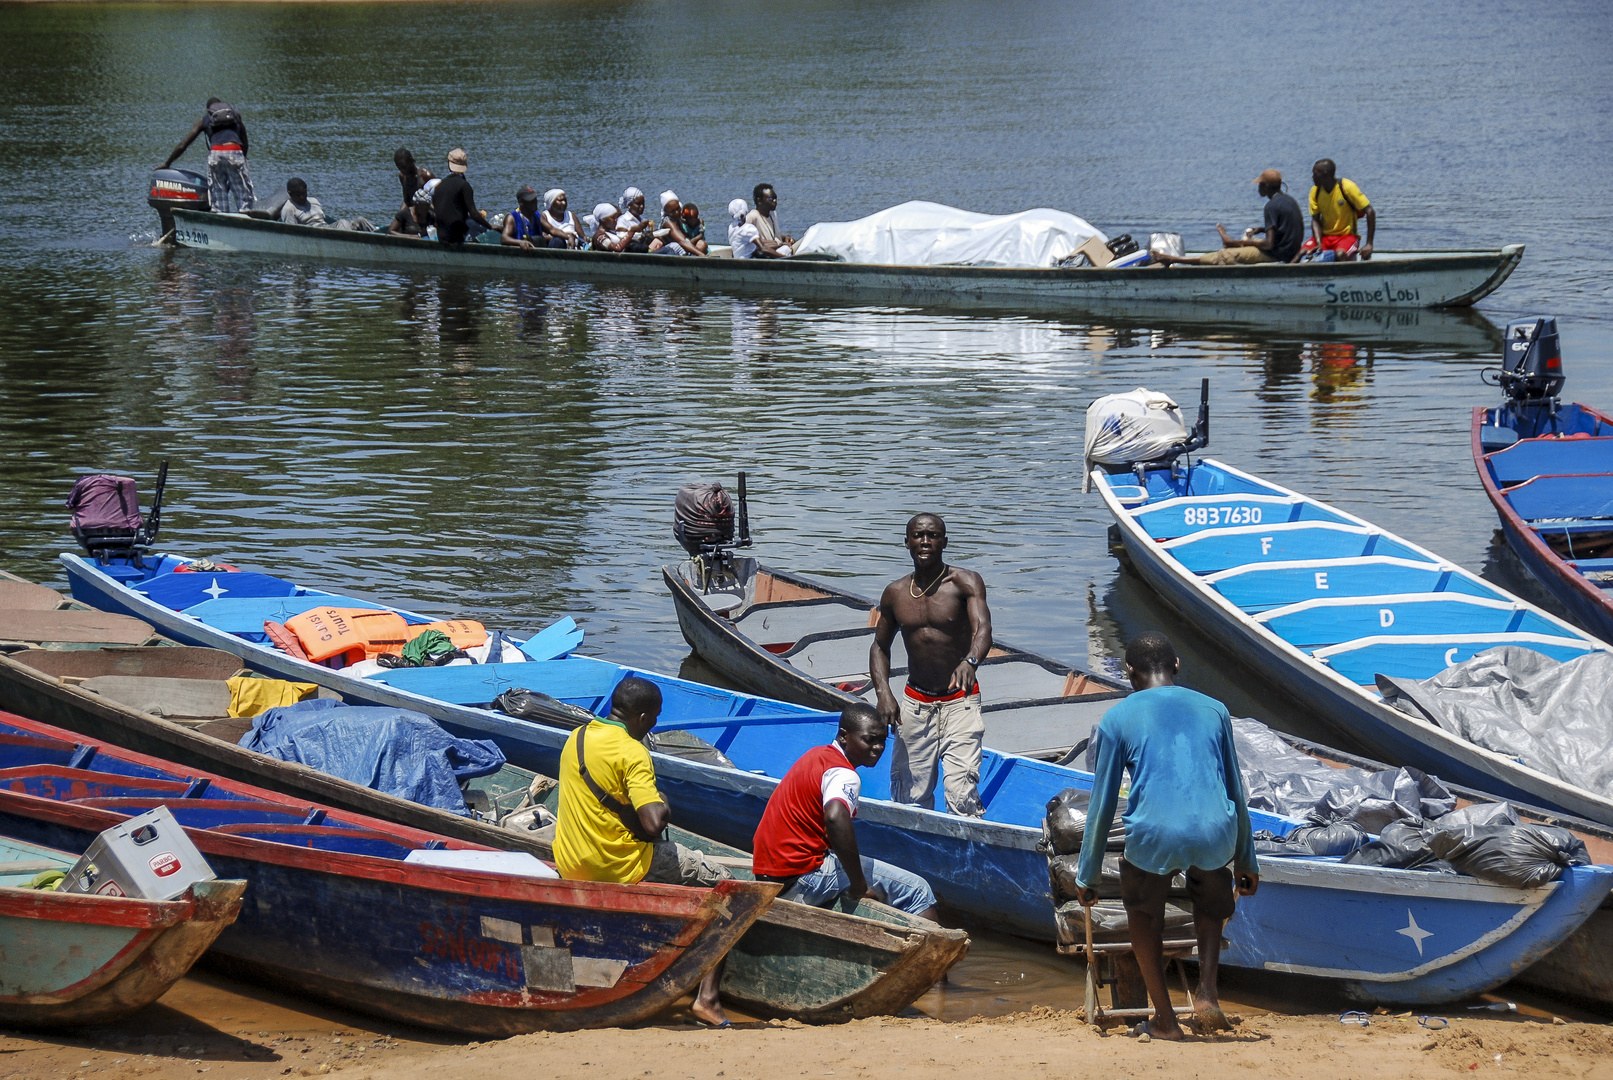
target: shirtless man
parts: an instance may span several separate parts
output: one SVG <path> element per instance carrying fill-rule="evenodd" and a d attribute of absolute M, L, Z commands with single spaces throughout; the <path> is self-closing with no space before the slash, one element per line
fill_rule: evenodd
<path fill-rule="evenodd" d="M 892 763 L 892 797 L 897 802 L 933 806 L 938 764 L 944 764 L 945 799 L 951 813 L 977 817 L 984 813 L 977 791 L 984 730 L 976 669 L 991 647 L 991 627 L 984 583 L 977 573 L 948 565 L 942 560 L 947 541 L 945 525 L 940 517 L 925 512 L 907 523 L 905 544 L 913 559 L 914 572 L 888 585 L 881 596 L 869 668 L 876 691 L 879 715 L 897 734 Z M 891 644 L 900 628 L 909 662 L 908 679 L 899 703 L 890 688 Z"/>

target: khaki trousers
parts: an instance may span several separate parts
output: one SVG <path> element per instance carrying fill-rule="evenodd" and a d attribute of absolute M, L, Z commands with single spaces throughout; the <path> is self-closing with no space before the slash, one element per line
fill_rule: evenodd
<path fill-rule="evenodd" d="M 979 818 L 984 812 L 977 792 L 984 734 L 980 695 L 976 692 L 948 702 L 923 703 L 904 692 L 898 695 L 901 719 L 892 758 L 891 787 L 894 801 L 933 807 L 938 765 L 942 767 L 946 804 L 951 813 Z"/>

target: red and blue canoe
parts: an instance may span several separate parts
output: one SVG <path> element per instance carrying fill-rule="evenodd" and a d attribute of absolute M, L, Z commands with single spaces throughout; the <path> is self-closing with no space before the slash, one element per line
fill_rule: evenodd
<path fill-rule="evenodd" d="M 536 860 L 313 804 L 97 742 L 7 713 L 0 713 L 0 836 L 66 851 L 83 851 L 99 832 L 126 818 L 165 804 L 219 876 L 246 881 L 248 892 L 237 919 L 219 934 L 208 955 L 210 966 L 236 977 L 268 983 L 370 1014 L 465 1034 L 494 1037 L 537 1031 L 618 1025 L 650 1018 L 693 988 L 769 907 L 777 885 L 728 880 L 711 889 L 563 881 Z M 483 858 L 531 860 L 530 875 L 465 867 Z"/>
<path fill-rule="evenodd" d="M 1582 628 L 1613 644 L 1613 418 L 1579 402 L 1551 409 L 1520 410 L 1507 404 L 1493 409 L 1475 407 L 1472 419 L 1472 452 L 1484 490 L 1494 506 L 1507 541 L 1523 563 Z"/>

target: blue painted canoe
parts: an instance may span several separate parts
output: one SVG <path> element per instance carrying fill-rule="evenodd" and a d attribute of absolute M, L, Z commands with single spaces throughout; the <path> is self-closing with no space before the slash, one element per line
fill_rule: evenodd
<path fill-rule="evenodd" d="M 1610 646 L 1516 596 L 1414 544 L 1324 503 L 1207 458 L 1175 477 L 1169 469 L 1147 471 L 1143 487 L 1133 477 L 1093 473 L 1094 484 L 1113 515 L 1131 566 L 1180 614 L 1222 642 L 1258 673 L 1352 741 L 1393 764 L 1412 765 L 1464 786 L 1613 825 L 1613 799 L 1533 769 L 1385 705 L 1374 684 L 1377 673 L 1420 680 L 1493 647 L 1518 644 L 1564 661 Z"/>
<path fill-rule="evenodd" d="M 400 705 L 428 713 L 454 733 L 496 740 L 513 764 L 554 775 L 566 730 L 517 720 L 483 707 L 503 690 L 517 685 L 549 694 L 570 705 L 598 711 L 622 676 L 635 673 L 658 683 L 665 699 L 660 727 L 688 730 L 712 743 L 736 764 L 731 768 L 658 753 L 656 771 L 680 825 L 747 851 L 766 802 L 783 773 L 803 751 L 833 738 L 835 715 L 576 655 L 545 661 L 427 669 L 396 669 L 369 679 L 293 658 L 270 646 L 213 628 L 192 613 L 167 607 L 140 588 L 173 571 L 174 558 L 148 559 L 146 569 L 117 568 L 122 580 L 92 562 L 64 555 L 76 598 L 106 609 L 139 616 L 178 641 L 228 649 L 266 673 L 330 686 L 350 702 Z M 1603 867 L 1575 868 L 1544 889 L 1522 892 L 1450 875 L 1343 865 L 1331 859 L 1267 859 L 1260 891 L 1240 904 L 1223 962 L 1232 966 L 1300 973 L 1338 980 L 1358 999 L 1385 1003 L 1434 1004 L 1475 994 L 1505 981 L 1555 948 L 1595 911 L 1613 885 L 1613 870 Z M 945 905 L 1005 930 L 1052 941 L 1056 933 L 1046 860 L 1036 849 L 1046 800 L 1067 787 L 1091 786 L 1091 774 L 987 749 L 979 784 L 987 815 L 977 820 L 890 802 L 888 770 L 867 771 L 856 831 L 864 852 L 927 875 Z M 1300 822 L 1256 812 L 1256 826 L 1284 835 Z M 202 587 L 228 590 L 234 582 L 222 573 Z M 287 583 L 289 596 L 316 593 Z"/>
<path fill-rule="evenodd" d="M 238 914 L 247 884 L 244 880 L 212 880 L 195 883 L 183 896 L 167 901 L 61 893 L 26 887 L 42 871 L 70 869 L 79 855 L 31 843 L 0 833 L 0 1022 L 33 1027 L 99 1024 L 126 1017 L 156 1000 L 194 964 Z"/>
<path fill-rule="evenodd" d="M 709 889 L 561 881 L 530 856 L 502 852 L 311 804 L 104 744 L 76 740 L 69 732 L 0 712 L 0 835 L 68 851 L 84 849 L 98 833 L 129 816 L 166 804 L 217 873 L 248 882 L 249 900 L 212 945 L 209 961 L 227 973 L 271 983 L 367 1013 L 465 1034 L 488 1036 L 615 1025 L 646 1019 L 676 1001 L 722 958 L 769 905 L 777 886 L 732 880 Z M 488 859 L 499 860 L 505 871 L 478 869 Z"/>
<path fill-rule="evenodd" d="M 1583 404 L 1573 403 L 1554 409 L 1474 408 L 1472 422 L 1472 450 L 1482 485 L 1495 508 L 1508 543 L 1528 569 L 1582 626 L 1605 641 L 1613 642 L 1613 418 Z"/>

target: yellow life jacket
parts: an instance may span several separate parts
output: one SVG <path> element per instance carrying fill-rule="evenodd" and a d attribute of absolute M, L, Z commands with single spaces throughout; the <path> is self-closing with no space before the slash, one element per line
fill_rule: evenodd
<path fill-rule="evenodd" d="M 390 611 L 325 607 L 312 609 L 287 619 L 284 625 L 296 636 L 309 660 L 319 662 L 344 653 L 349 664 L 385 654 L 399 655 L 408 641 L 429 630 L 438 630 L 447 636 L 457 648 L 466 649 L 486 644 L 487 634 L 484 625 L 472 620 L 452 620 L 410 625 L 402 616 Z"/>

